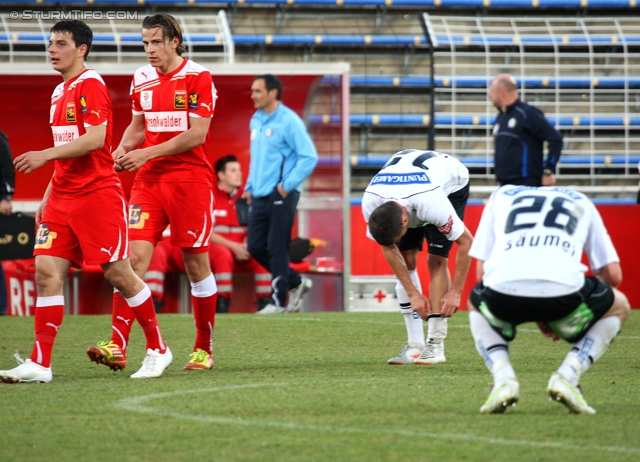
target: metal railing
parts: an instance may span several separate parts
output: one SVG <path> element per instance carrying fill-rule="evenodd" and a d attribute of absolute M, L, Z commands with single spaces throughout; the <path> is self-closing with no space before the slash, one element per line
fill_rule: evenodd
<path fill-rule="evenodd" d="M 488 85 L 495 74 L 511 73 L 518 80 L 521 99 L 540 108 L 565 136 L 563 155 L 559 168 L 560 173 L 576 166 L 571 157 L 591 158 L 589 170 L 585 175 L 595 183 L 603 173 L 603 166 L 595 160 L 604 156 L 615 161 L 606 165 L 616 165 L 616 178 L 637 178 L 637 157 L 640 153 L 640 129 L 630 122 L 638 117 L 640 110 L 640 91 L 635 82 L 635 77 L 640 74 L 640 17 L 573 18 L 553 17 L 448 17 L 424 14 L 422 18 L 432 47 L 436 81 L 434 85 L 434 125 L 437 119 L 450 119 L 445 134 L 435 138 L 436 150 L 445 145 L 447 152 L 462 158 L 483 153 L 486 157 L 486 175 L 490 176 L 493 146 L 491 121 L 497 111 L 487 98 Z M 476 117 L 479 123 L 465 123 L 466 116 Z M 615 87 L 600 83 L 615 79 Z"/>
<path fill-rule="evenodd" d="M 8 14 L 0 14 L 0 63 L 48 62 L 47 48 L 50 36 L 49 30 L 57 20 L 44 13 L 30 18 L 19 17 L 15 18 Z M 217 14 L 201 15 L 175 15 L 182 29 L 184 42 L 187 47 L 186 56 L 193 59 L 203 59 L 231 63 L 235 62 L 235 48 L 225 11 L 221 9 Z M 137 12 L 131 12 L 126 18 L 110 19 L 91 19 L 86 21 L 94 33 L 91 56 L 102 61 L 113 61 L 120 63 L 130 59 L 139 59 L 143 50 L 140 32 L 142 17 L 138 18 Z"/>

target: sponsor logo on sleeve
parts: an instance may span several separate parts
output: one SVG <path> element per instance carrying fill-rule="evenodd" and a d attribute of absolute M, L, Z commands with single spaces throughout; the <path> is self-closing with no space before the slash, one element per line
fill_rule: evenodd
<path fill-rule="evenodd" d="M 189 110 L 195 111 L 198 107 L 198 104 L 199 94 L 196 92 L 189 94 Z M 205 107 L 209 108 L 205 105 Z"/>
<path fill-rule="evenodd" d="M 50 231 L 48 226 L 44 224 L 40 224 L 37 231 L 36 236 L 36 241 L 34 247 L 36 249 L 50 249 L 53 243 L 53 240 L 57 238 L 57 233 Z"/>
<path fill-rule="evenodd" d="M 50 109 L 50 117 L 49 124 L 52 124 L 54 119 L 54 116 L 57 104 L 53 104 Z"/>
<path fill-rule="evenodd" d="M 84 114 L 86 114 L 87 110 L 87 104 L 86 99 L 84 95 L 83 94 L 80 98 L 81 113 Z"/>
<path fill-rule="evenodd" d="M 174 109 L 186 109 L 186 90 L 176 90 L 174 93 Z"/>
<path fill-rule="evenodd" d="M 68 104 L 67 102 L 66 115 L 66 121 L 69 122 L 75 122 L 77 121 L 76 114 L 76 110 L 75 103 L 73 102 L 69 102 Z"/>
<path fill-rule="evenodd" d="M 137 205 L 129 205 L 129 229 L 144 229 L 145 223 L 149 217 L 149 213 L 145 212 L 142 212 L 141 206 Z"/>
<path fill-rule="evenodd" d="M 453 225 L 453 220 L 451 215 L 450 215 L 446 223 L 442 226 L 438 228 L 438 231 L 443 234 L 448 234 L 451 232 Z"/>
<path fill-rule="evenodd" d="M 151 110 L 152 106 L 152 101 L 153 91 L 151 90 L 141 91 L 140 102 L 141 106 L 143 110 Z"/>

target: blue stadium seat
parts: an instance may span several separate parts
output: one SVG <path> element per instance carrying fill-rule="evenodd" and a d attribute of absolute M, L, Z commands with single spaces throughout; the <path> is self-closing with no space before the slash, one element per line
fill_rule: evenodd
<path fill-rule="evenodd" d="M 257 35 L 249 34 L 247 35 L 233 35 L 233 41 L 237 45 L 332 45 L 353 46 L 370 45 L 387 46 L 391 45 L 396 46 L 403 46 L 426 45 L 426 37 L 419 35 L 295 35 L 289 34 Z"/>
<path fill-rule="evenodd" d="M 617 126 L 640 126 L 640 116 L 635 117 L 607 116 L 561 116 L 547 117 L 550 123 L 561 128 L 582 127 L 590 127 L 593 120 L 593 125 L 602 127 Z M 417 114 L 350 114 L 350 125 L 403 126 L 425 126 L 430 124 L 429 115 Z M 453 125 L 462 126 L 480 127 L 493 126 L 495 116 L 477 115 L 435 115 L 435 124 L 449 126 Z M 340 115 L 329 115 L 314 114 L 309 116 L 309 122 L 313 124 L 334 124 L 340 122 Z"/>
<path fill-rule="evenodd" d="M 602 87 L 625 88 L 625 77 L 584 77 L 576 76 L 574 77 L 527 77 L 523 79 L 516 79 L 519 87 L 534 88 L 553 88 L 557 86 L 561 88 L 579 88 Z M 410 76 L 406 77 L 394 76 L 379 76 L 353 75 L 349 79 L 351 86 L 378 87 L 429 87 L 431 83 L 430 76 Z M 491 82 L 492 77 L 481 77 L 464 76 L 460 77 L 435 77 L 435 87 L 450 87 L 454 86 L 465 88 L 487 88 Z M 627 80 L 628 87 L 640 87 L 640 77 L 630 76 Z M 336 76 L 327 76 L 322 79 L 322 84 L 338 84 L 340 78 Z"/>
<path fill-rule="evenodd" d="M 629 156 L 629 162 L 623 155 L 611 156 L 602 155 L 593 157 L 593 159 L 589 156 L 575 156 L 565 155 L 561 156 L 559 165 L 564 166 L 615 165 L 636 165 L 640 160 L 640 154 Z M 386 162 L 389 157 L 381 156 L 351 156 L 351 166 L 370 167 L 374 167 L 381 168 Z M 459 157 L 459 160 L 466 166 L 485 166 L 493 167 L 493 156 L 488 158 L 484 157 Z"/>
<path fill-rule="evenodd" d="M 67 4 L 74 5 L 85 4 L 115 5 L 166 4 L 180 5 L 185 4 L 224 4 L 233 5 L 237 4 L 248 5 L 285 5 L 352 6 L 420 7 L 439 7 L 443 8 L 454 7 L 481 8 L 519 8 L 526 9 L 549 8 L 568 8 L 585 9 L 590 7 L 605 8 L 633 8 L 637 6 L 635 0 L 229 0 L 225 1 L 219 0 L 108 0 L 72 0 L 68 1 L 60 0 L 11 0 L 11 3 L 37 5 L 44 3 Z"/>

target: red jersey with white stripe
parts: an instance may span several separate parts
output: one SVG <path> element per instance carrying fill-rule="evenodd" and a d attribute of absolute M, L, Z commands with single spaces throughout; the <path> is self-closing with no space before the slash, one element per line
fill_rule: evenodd
<path fill-rule="evenodd" d="M 230 194 L 216 186 L 213 187 L 214 199 L 214 224 L 213 231 L 234 242 L 243 242 L 246 236 L 246 226 L 239 225 L 236 207 L 236 200 L 243 195 L 243 187 L 238 188 Z"/>
<path fill-rule="evenodd" d="M 191 117 L 213 117 L 217 95 L 210 72 L 205 68 L 185 58 L 182 64 L 173 73 L 161 74 L 150 64 L 138 69 L 134 75 L 131 88 L 132 112 L 136 115 L 143 115 L 145 119 L 145 140 L 142 147 L 154 146 L 165 142 L 188 130 Z M 142 180 L 158 182 L 198 182 L 213 185 L 213 171 L 208 154 L 209 132 L 203 144 L 182 153 L 153 159 L 145 164 L 138 172 L 136 178 Z"/>
<path fill-rule="evenodd" d="M 103 147 L 80 157 L 58 160 L 54 162 L 55 173 L 52 180 L 52 193 L 81 194 L 111 186 L 119 186 L 120 182 L 115 171 L 113 159 L 111 155 L 112 145 L 112 106 L 107 87 L 99 74 L 91 69 L 87 69 L 79 75 L 58 85 L 52 93 L 50 115 L 50 124 L 52 129 L 54 146 L 63 145 L 85 134 L 86 127 L 105 124 L 107 128 Z"/>

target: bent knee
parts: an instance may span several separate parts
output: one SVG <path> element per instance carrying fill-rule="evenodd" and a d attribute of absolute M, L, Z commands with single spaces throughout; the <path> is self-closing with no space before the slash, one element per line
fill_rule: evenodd
<path fill-rule="evenodd" d="M 620 319 L 621 323 L 625 323 L 629 316 L 630 316 L 631 308 L 629 301 L 625 294 L 616 289 L 613 289 L 615 297 L 613 305 L 607 313 L 606 316 L 616 316 Z"/>
<path fill-rule="evenodd" d="M 427 260 L 428 266 L 431 271 L 439 269 L 443 267 L 446 267 L 448 262 L 448 258 L 440 255 L 432 254 L 428 254 Z"/>

